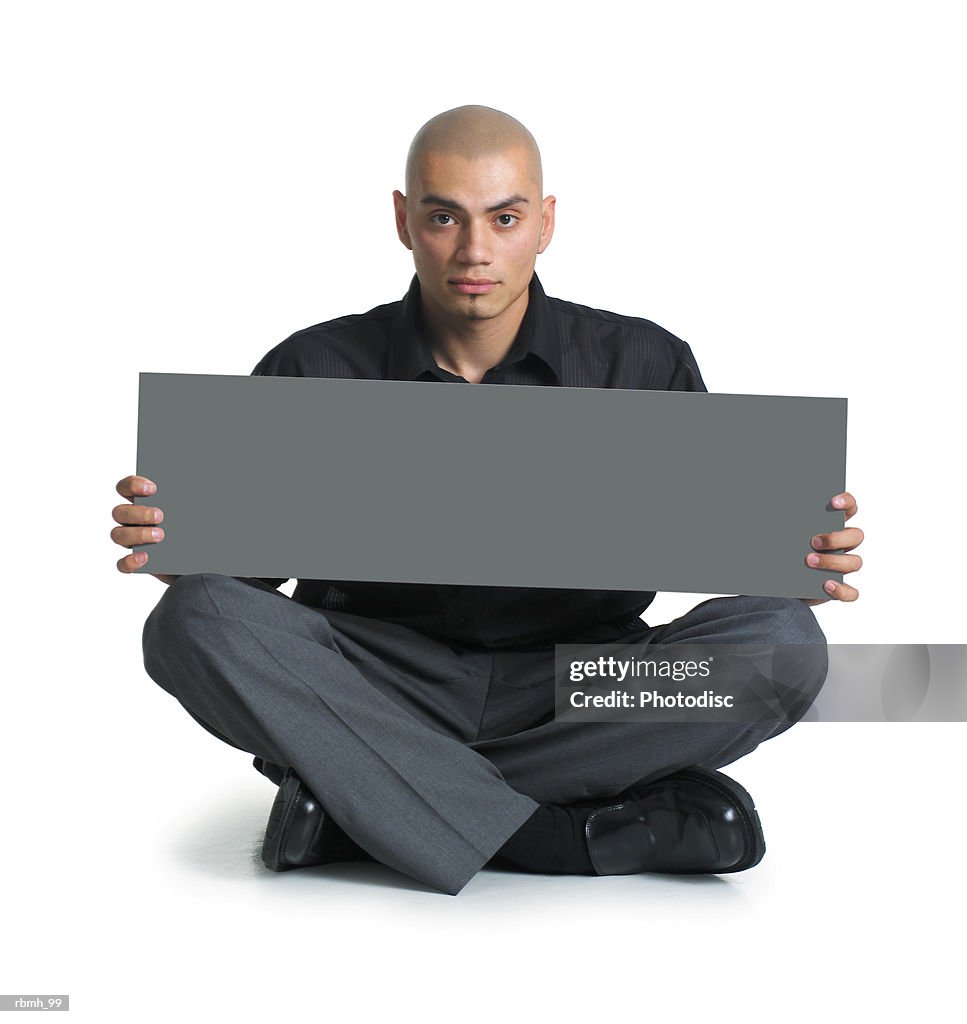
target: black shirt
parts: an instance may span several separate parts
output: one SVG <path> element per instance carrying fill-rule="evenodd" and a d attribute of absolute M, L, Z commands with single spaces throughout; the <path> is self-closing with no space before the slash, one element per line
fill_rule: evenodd
<path fill-rule="evenodd" d="M 630 631 L 655 596 L 654 592 L 519 588 L 306 580 L 300 580 L 292 596 L 302 604 L 393 621 L 439 639 L 488 648 L 539 648 L 567 642 L 605 642 Z M 707 391 L 689 345 L 650 321 L 589 308 L 546 296 L 535 273 L 530 285 L 528 306 L 515 342 L 504 361 L 487 371 L 480 383 L 702 392 Z M 422 326 L 419 282 L 415 276 L 404 300 L 379 306 L 363 314 L 347 316 L 299 331 L 267 353 L 252 372 L 257 375 L 295 376 L 468 383 L 436 364 Z M 284 580 L 269 580 L 276 587 Z"/>

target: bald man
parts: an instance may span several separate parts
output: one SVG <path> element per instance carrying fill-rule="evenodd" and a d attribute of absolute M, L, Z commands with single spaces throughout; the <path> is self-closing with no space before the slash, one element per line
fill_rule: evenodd
<path fill-rule="evenodd" d="M 144 626 L 146 671 L 210 733 L 255 755 L 255 766 L 278 786 L 263 842 L 263 861 L 272 871 L 372 858 L 453 895 L 484 865 L 536 872 L 596 875 L 643 872 L 734 872 L 758 864 L 766 846 L 750 794 L 718 770 L 787 728 L 806 711 L 826 677 L 825 640 L 806 601 L 739 597 L 707 601 L 672 623 L 649 627 L 640 616 L 655 594 L 300 580 L 291 599 L 277 591 L 283 580 L 240 579 L 207 573 L 160 579 L 169 586 Z M 706 390 L 689 346 L 655 324 L 546 297 L 533 268 L 554 232 L 555 197 L 544 196 L 539 148 L 526 128 L 509 115 L 484 106 L 465 106 L 437 115 L 418 131 L 407 156 L 404 193 L 393 193 L 397 233 L 413 256 L 416 272 L 404 299 L 300 331 L 264 355 L 254 374 L 539 386 Z M 554 718 L 554 645 L 598 642 L 661 643 L 692 642 L 796 645 L 773 666 L 782 712 L 751 723 L 571 723 Z M 162 509 L 126 503 L 115 508 L 112 538 L 123 547 L 163 542 Z M 862 531 L 847 529 L 816 538 L 806 561 L 819 571 L 853 572 Z M 131 475 L 117 485 L 125 498 L 155 494 L 154 482 Z M 118 570 L 130 573 L 148 560 L 143 551 L 121 557 Z M 853 601 L 856 589 L 830 580 L 830 598 Z M 856 502 L 846 493 L 831 499 L 851 517 Z"/>

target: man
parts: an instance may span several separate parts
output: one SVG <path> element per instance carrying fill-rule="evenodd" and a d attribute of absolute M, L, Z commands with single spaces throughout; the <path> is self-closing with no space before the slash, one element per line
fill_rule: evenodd
<path fill-rule="evenodd" d="M 742 597 L 707 601 L 673 623 L 649 628 L 639 617 L 655 594 L 300 580 L 292 601 L 275 590 L 281 582 L 200 574 L 160 578 L 170 586 L 144 626 L 145 667 L 210 733 L 256 755 L 255 766 L 279 785 L 262 848 L 265 864 L 276 871 L 346 859 L 374 858 L 447 893 L 456 893 L 486 863 L 527 871 L 588 874 L 739 871 L 757 864 L 766 848 L 752 800 L 742 787 L 717 770 L 792 724 L 813 701 L 826 676 L 824 635 L 805 601 Z M 299 332 L 266 354 L 256 374 L 705 391 L 688 345 L 651 323 L 546 298 L 533 268 L 554 234 L 555 197 L 543 197 L 540 155 L 531 134 L 514 118 L 486 107 L 467 106 L 437 115 L 418 132 L 407 156 L 406 195 L 394 192 L 397 232 L 414 257 L 416 275 L 404 300 Z M 554 719 L 554 643 L 711 642 L 790 645 L 774 667 L 774 689 L 787 712 L 753 722 L 577 723 Z M 862 531 L 846 529 L 814 538 L 806 562 L 820 571 L 855 572 Z M 163 540 L 162 510 L 128 504 L 115 508 L 114 542 L 128 548 Z M 154 482 L 127 476 L 117 487 L 126 499 L 155 493 Z M 849 584 L 827 582 L 831 599 L 851 601 L 858 595 Z M 122 573 L 144 566 L 148 555 L 141 551 L 119 559 Z M 845 493 L 831 499 L 850 518 L 856 502 Z"/>

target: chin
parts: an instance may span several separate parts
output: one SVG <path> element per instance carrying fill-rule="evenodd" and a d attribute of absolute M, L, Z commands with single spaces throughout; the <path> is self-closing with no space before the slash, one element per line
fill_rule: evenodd
<path fill-rule="evenodd" d="M 466 319 L 473 321 L 479 321 L 493 318 L 499 314 L 500 310 L 488 309 L 482 308 L 478 305 L 473 305 L 465 313 Z"/>

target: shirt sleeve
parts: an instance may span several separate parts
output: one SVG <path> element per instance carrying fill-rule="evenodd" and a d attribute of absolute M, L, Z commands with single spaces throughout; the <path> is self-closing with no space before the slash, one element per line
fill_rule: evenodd
<path fill-rule="evenodd" d="M 707 393 L 708 390 L 704 382 L 696 360 L 688 344 L 682 340 L 682 347 L 668 389 L 672 391 L 695 392 Z"/>
<path fill-rule="evenodd" d="M 289 353 L 283 349 L 284 342 L 263 355 L 251 372 L 251 376 L 304 376 Z"/>

